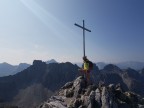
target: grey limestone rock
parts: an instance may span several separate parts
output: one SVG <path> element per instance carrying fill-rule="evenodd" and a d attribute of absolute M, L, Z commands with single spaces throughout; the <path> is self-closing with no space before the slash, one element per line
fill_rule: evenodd
<path fill-rule="evenodd" d="M 101 93 L 99 88 L 97 88 L 95 92 L 95 99 L 97 103 L 97 106 L 100 107 L 102 103 L 101 102 Z"/>
<path fill-rule="evenodd" d="M 73 84 L 71 83 L 67 83 L 60 91 L 56 96 L 51 97 L 48 101 L 44 103 L 40 106 L 37 108 L 143 108 L 143 98 L 142 98 L 136 94 L 128 91 L 129 92 L 124 92 L 122 91 L 120 86 L 117 86 L 113 84 L 111 84 L 107 86 L 104 83 L 103 86 L 99 86 L 98 88 L 93 85 L 91 85 L 87 86 L 85 81 L 83 77 L 78 77 L 74 82 L 73 80 Z"/>
<path fill-rule="evenodd" d="M 73 82 L 69 82 L 65 84 L 62 88 L 63 89 L 71 88 L 73 86 Z"/>
<path fill-rule="evenodd" d="M 109 101 L 109 95 L 108 91 L 106 87 L 103 87 L 102 92 L 101 101 L 102 99 L 102 108 L 110 108 Z"/>

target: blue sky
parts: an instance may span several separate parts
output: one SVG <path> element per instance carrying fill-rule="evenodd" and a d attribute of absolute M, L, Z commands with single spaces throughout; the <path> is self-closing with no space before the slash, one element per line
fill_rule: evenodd
<path fill-rule="evenodd" d="M 81 25 L 84 18 L 86 27 L 92 31 L 91 33 L 86 33 L 86 54 L 91 61 L 96 62 L 101 62 L 99 61 L 108 62 L 137 61 L 141 61 L 144 62 L 144 1 L 142 0 L 0 0 L 0 45 L 1 49 L 0 56 L 0 62 L 7 62 L 13 64 L 18 64 L 21 62 L 32 63 L 34 59 L 39 59 L 45 61 L 51 59 L 55 59 L 60 62 L 64 62 L 68 61 L 73 62 L 82 62 L 83 51 L 82 40 L 82 30 L 74 25 L 75 22 Z"/>

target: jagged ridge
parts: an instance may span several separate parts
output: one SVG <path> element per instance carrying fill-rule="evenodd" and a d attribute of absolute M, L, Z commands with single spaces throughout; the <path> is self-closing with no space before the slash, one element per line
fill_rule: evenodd
<path fill-rule="evenodd" d="M 123 91 L 123 89 L 120 84 L 114 85 L 115 84 L 111 84 L 107 86 L 103 83 L 99 83 L 99 85 L 93 85 L 95 84 L 89 85 L 88 86 L 85 80 L 82 76 L 80 76 L 75 80 L 71 82 L 66 83 L 55 96 L 53 96 L 46 102 L 45 102 L 36 108 L 140 108 L 144 107 L 144 98 L 142 98 L 138 95 L 132 92 L 127 92 Z"/>

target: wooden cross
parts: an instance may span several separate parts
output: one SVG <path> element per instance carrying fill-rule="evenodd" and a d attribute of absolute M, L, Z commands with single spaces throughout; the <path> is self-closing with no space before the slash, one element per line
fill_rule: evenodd
<path fill-rule="evenodd" d="M 83 46 L 84 56 L 85 58 L 85 31 L 91 32 L 92 31 L 86 28 L 85 27 L 85 23 L 83 19 L 83 26 L 81 26 L 75 23 L 75 26 L 77 26 L 81 28 L 82 30 L 83 28 Z"/>

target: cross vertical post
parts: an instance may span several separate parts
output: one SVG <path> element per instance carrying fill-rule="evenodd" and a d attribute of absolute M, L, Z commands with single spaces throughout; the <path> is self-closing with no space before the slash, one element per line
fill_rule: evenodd
<path fill-rule="evenodd" d="M 85 27 L 85 23 L 83 19 L 83 26 L 81 26 L 75 23 L 75 26 L 80 27 L 82 30 L 83 28 L 83 46 L 84 58 L 85 56 L 85 31 L 91 32 L 92 31 L 86 28 Z"/>
<path fill-rule="evenodd" d="M 83 46 L 84 56 L 85 58 L 85 30 L 83 28 Z M 84 20 L 83 21 L 83 27 L 85 27 Z"/>

